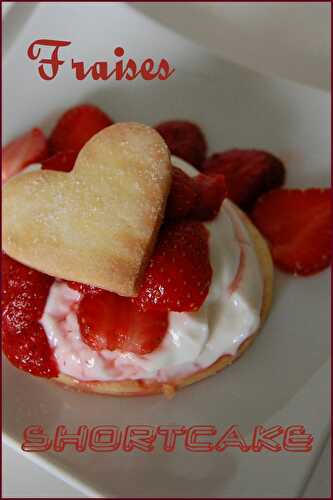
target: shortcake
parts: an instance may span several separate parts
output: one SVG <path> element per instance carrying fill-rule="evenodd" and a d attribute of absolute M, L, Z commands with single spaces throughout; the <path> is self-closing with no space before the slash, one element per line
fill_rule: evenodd
<path fill-rule="evenodd" d="M 175 120 L 159 124 L 155 129 L 140 123 L 115 123 L 94 105 L 82 105 L 68 111 L 60 119 L 48 140 L 39 129 L 34 129 L 5 147 L 3 153 L 3 283 L 2 308 L 3 351 L 10 362 L 20 369 L 81 391 L 118 396 L 145 395 L 163 393 L 169 398 L 179 389 L 217 373 L 240 357 L 253 342 L 268 316 L 272 301 L 273 267 L 271 252 L 281 260 L 281 232 L 265 223 L 265 206 L 276 207 L 276 198 L 284 200 L 286 190 L 280 189 L 285 177 L 285 167 L 279 159 L 263 150 L 235 150 L 206 157 L 207 145 L 205 137 L 197 125 Z M 326 247 L 327 190 L 314 190 L 302 198 L 303 209 L 321 211 L 318 221 L 321 237 L 313 254 L 316 260 L 301 255 L 297 263 L 299 274 L 310 274 L 326 267 L 329 251 Z M 293 271 L 294 241 L 290 235 L 283 248 L 283 257 Z M 298 246 L 310 234 L 298 233 L 294 221 Z M 249 217 L 263 227 L 267 242 Z M 299 195 L 291 194 L 288 198 L 289 205 Z M 281 228 L 280 221 L 275 221 L 275 228 Z"/>

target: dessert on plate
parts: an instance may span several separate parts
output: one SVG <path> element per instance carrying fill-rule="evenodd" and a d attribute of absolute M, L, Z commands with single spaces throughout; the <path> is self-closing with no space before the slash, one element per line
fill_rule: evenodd
<path fill-rule="evenodd" d="M 7 145 L 3 151 L 3 246 L 2 341 L 4 355 L 19 369 L 83 391 L 122 396 L 163 393 L 171 397 L 176 390 L 214 374 L 233 362 L 252 344 L 268 315 L 272 300 L 273 268 L 271 253 L 277 265 L 288 272 L 307 275 L 327 267 L 330 260 L 330 210 L 328 189 L 288 190 L 280 188 L 285 178 L 284 164 L 272 154 L 257 150 L 232 150 L 206 158 L 207 146 L 204 135 L 198 126 L 186 121 L 165 122 L 153 128 L 137 123 L 114 123 L 105 113 L 91 105 L 81 105 L 69 110 L 61 117 L 48 140 L 39 129 L 34 129 Z M 268 243 L 254 225 L 253 221 L 263 231 Z"/>

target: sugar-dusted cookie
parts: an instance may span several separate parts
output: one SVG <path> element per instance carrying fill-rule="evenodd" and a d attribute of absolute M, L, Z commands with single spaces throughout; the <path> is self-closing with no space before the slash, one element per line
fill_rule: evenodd
<path fill-rule="evenodd" d="M 9 256 L 35 269 L 55 277 L 82 282 L 127 296 L 135 296 L 139 282 L 151 254 L 163 216 L 171 181 L 171 166 L 168 148 L 159 134 L 150 127 L 135 123 L 119 123 L 99 131 L 80 151 L 73 170 L 68 173 L 44 170 L 14 177 L 7 182 L 3 191 L 3 249 Z"/>

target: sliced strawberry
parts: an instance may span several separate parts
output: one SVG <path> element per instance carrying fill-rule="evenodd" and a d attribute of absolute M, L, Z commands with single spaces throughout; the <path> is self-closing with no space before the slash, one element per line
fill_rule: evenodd
<path fill-rule="evenodd" d="M 13 301 L 19 296 L 33 294 L 33 299 L 34 317 L 31 319 L 38 319 L 42 314 L 45 303 L 44 299 L 47 294 L 53 278 L 30 268 L 16 261 L 7 255 L 2 253 L 2 308 L 6 307 L 8 303 Z"/>
<path fill-rule="evenodd" d="M 205 158 L 207 149 L 207 145 L 205 137 L 200 128 L 194 123 L 187 121 L 174 120 L 172 121 L 168 121 L 158 124 L 155 128 L 164 139 L 170 150 L 171 154 L 175 155 L 190 163 L 193 166 L 200 169 L 201 165 Z"/>
<path fill-rule="evenodd" d="M 2 339 L 3 351 L 11 363 L 16 367 L 35 375 L 47 378 L 57 376 L 58 371 L 56 362 L 43 329 L 38 322 L 42 315 L 53 278 L 31 269 L 19 263 L 4 254 L 2 260 L 2 278 L 3 282 L 2 299 Z"/>
<path fill-rule="evenodd" d="M 190 216 L 197 220 L 205 221 L 213 219 L 219 212 L 221 205 L 227 194 L 225 179 L 223 175 L 219 175 L 209 176 L 201 174 L 195 178 L 195 186 L 197 193 L 196 205 L 191 210 Z"/>
<path fill-rule="evenodd" d="M 16 367 L 33 375 L 48 378 L 57 377 L 58 373 L 58 368 L 43 328 L 38 322 L 29 323 L 26 327 L 16 334 L 9 329 L 5 318 L 2 322 L 3 328 L 3 335 L 2 339 L 3 351 L 9 361 Z"/>
<path fill-rule="evenodd" d="M 55 154 L 42 162 L 42 169 L 50 170 L 67 172 L 71 171 L 74 166 L 78 153 L 79 152 L 73 151 L 64 151 Z"/>
<path fill-rule="evenodd" d="M 197 311 L 204 301 L 208 293 L 212 275 L 212 271 L 209 260 L 208 233 L 205 227 L 199 222 L 180 222 L 164 226 L 160 232 L 159 238 L 153 255 L 149 264 L 138 296 L 133 301 L 140 310 L 146 311 L 150 310 L 163 311 Z"/>
<path fill-rule="evenodd" d="M 84 296 L 79 305 L 78 316 L 82 338 L 86 344 L 96 351 L 104 349 L 113 350 L 120 350 L 126 352 L 132 352 L 136 354 L 146 354 L 151 352 L 157 348 L 161 342 L 166 332 L 168 323 L 168 313 L 152 312 L 144 312 L 138 311 L 130 299 L 105 291 L 97 295 L 89 294 Z"/>
<path fill-rule="evenodd" d="M 302 275 L 313 274 L 329 266 L 331 259 L 331 238 L 332 234 L 331 223 L 331 189 L 276 189 L 262 196 L 256 204 L 252 214 L 253 221 L 270 243 L 274 262 L 281 269 L 287 272 Z"/>
<path fill-rule="evenodd" d="M 285 169 L 283 164 L 278 158 L 267 152 L 258 150 L 246 150 L 235 149 L 214 154 L 204 162 L 202 170 L 204 174 L 210 175 L 223 174 L 225 177 L 229 198 L 244 209 L 249 209 L 260 195 L 267 191 L 280 186 L 284 183 L 285 177 Z"/>
<path fill-rule="evenodd" d="M 34 128 L 11 142 L 4 147 L 2 151 L 2 182 L 8 180 L 11 176 L 15 175 L 28 165 L 32 163 L 39 162 L 47 157 L 48 153 L 47 141 L 42 131 L 38 128 Z"/>
<path fill-rule="evenodd" d="M 197 196 L 195 181 L 178 167 L 173 167 L 172 183 L 167 203 L 165 216 L 167 220 L 178 220 L 188 215 L 195 205 Z"/>
<path fill-rule="evenodd" d="M 101 110 L 96 106 L 88 104 L 84 104 L 71 108 L 62 115 L 51 134 L 49 141 L 49 146 L 52 153 L 69 150 L 80 151 L 84 144 L 99 131 L 113 123 L 111 119 Z"/>

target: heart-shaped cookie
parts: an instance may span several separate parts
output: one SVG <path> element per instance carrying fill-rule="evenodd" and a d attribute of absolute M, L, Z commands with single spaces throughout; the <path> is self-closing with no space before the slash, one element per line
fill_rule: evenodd
<path fill-rule="evenodd" d="M 168 148 L 159 134 L 150 127 L 136 123 L 119 123 L 101 130 L 84 146 L 77 158 L 74 169 L 68 173 L 43 170 L 14 177 L 6 183 L 3 193 L 3 246 L 6 253 L 13 258 L 35 269 L 55 277 L 94 285 L 125 296 L 136 296 L 139 283 L 154 246 L 158 231 L 162 220 L 171 182 L 171 166 Z"/>

